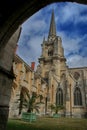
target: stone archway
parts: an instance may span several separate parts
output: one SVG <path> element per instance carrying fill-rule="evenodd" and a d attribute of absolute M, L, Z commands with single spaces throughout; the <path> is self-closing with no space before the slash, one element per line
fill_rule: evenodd
<path fill-rule="evenodd" d="M 40 0 L 36 1 L 36 0 L 31 1 L 29 0 L 15 0 L 11 1 L 9 0 L 7 1 L 1 0 L 0 7 L 0 130 L 5 130 L 6 128 L 7 118 L 8 120 L 9 102 L 10 96 L 12 83 L 14 76 L 12 70 L 12 66 L 13 56 L 19 34 L 18 35 L 15 40 L 13 40 L 15 36 L 14 32 L 15 32 L 17 29 L 18 33 L 20 32 L 18 28 L 25 20 L 31 16 L 36 12 L 47 5 L 52 3 L 55 2 L 66 2 L 64 1 L 71 2 L 76 2 L 84 4 L 87 4 L 87 1 L 85 0 L 48 0 L 44 0 L 44 2 Z M 13 37 L 10 39 L 11 35 Z M 6 4 L 6 8 L 4 7 Z M 11 39 L 10 40 L 10 41 L 7 40 Z M 12 41 L 14 42 L 11 42 Z"/>

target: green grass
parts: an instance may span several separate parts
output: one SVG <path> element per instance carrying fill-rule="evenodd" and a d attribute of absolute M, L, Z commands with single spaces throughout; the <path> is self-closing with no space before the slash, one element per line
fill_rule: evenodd
<path fill-rule="evenodd" d="M 37 120 L 37 121 L 31 123 L 29 122 L 25 122 L 21 120 L 10 120 L 8 121 L 7 130 L 87 130 L 87 119 L 79 119 L 75 118 L 77 119 L 71 118 L 60 118 L 56 119 L 52 118 L 40 118 L 38 119 Z"/>

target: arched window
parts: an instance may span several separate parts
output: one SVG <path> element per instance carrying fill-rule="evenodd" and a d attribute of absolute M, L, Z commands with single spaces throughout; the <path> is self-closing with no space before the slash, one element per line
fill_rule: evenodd
<path fill-rule="evenodd" d="M 56 104 L 59 105 L 63 105 L 63 92 L 61 88 L 58 88 L 56 95 Z"/>
<path fill-rule="evenodd" d="M 49 74 L 48 70 L 46 73 L 45 71 L 45 78 L 48 78 Z"/>
<path fill-rule="evenodd" d="M 54 49 L 50 48 L 48 50 L 48 56 L 53 56 L 53 50 Z"/>
<path fill-rule="evenodd" d="M 80 88 L 76 87 L 74 93 L 74 105 L 82 105 L 82 97 L 81 93 Z"/>
<path fill-rule="evenodd" d="M 66 76 L 64 72 L 61 76 L 61 79 L 65 80 L 66 78 Z"/>

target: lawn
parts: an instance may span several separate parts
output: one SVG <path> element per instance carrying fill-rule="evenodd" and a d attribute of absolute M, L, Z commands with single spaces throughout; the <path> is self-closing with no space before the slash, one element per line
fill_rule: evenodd
<path fill-rule="evenodd" d="M 87 130 L 87 119 L 80 119 L 74 118 L 76 119 L 72 118 L 60 118 L 56 119 L 52 118 L 38 118 L 37 121 L 31 123 L 29 122 L 25 122 L 21 120 L 13 120 L 9 119 L 8 121 L 7 130 Z"/>

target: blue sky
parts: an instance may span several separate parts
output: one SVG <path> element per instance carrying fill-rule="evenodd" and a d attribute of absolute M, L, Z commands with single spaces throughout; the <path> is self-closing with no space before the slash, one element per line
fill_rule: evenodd
<path fill-rule="evenodd" d="M 61 3 L 57 3 L 51 4 L 42 9 L 36 13 L 28 19 L 22 25 L 22 30 L 20 38 L 18 43 L 18 47 L 17 54 L 26 62 L 30 65 L 31 65 L 31 61 L 35 61 L 37 66 L 38 62 L 38 58 L 40 57 L 41 53 L 41 45 L 43 41 L 43 37 L 47 38 L 48 36 L 49 29 L 51 16 L 52 11 L 54 8 L 56 27 L 57 35 L 61 37 L 62 39 L 62 43 L 64 50 L 64 54 L 67 60 L 67 65 L 70 67 L 80 67 L 87 66 L 87 6 L 75 3 L 67 2 L 59 2 Z"/>

